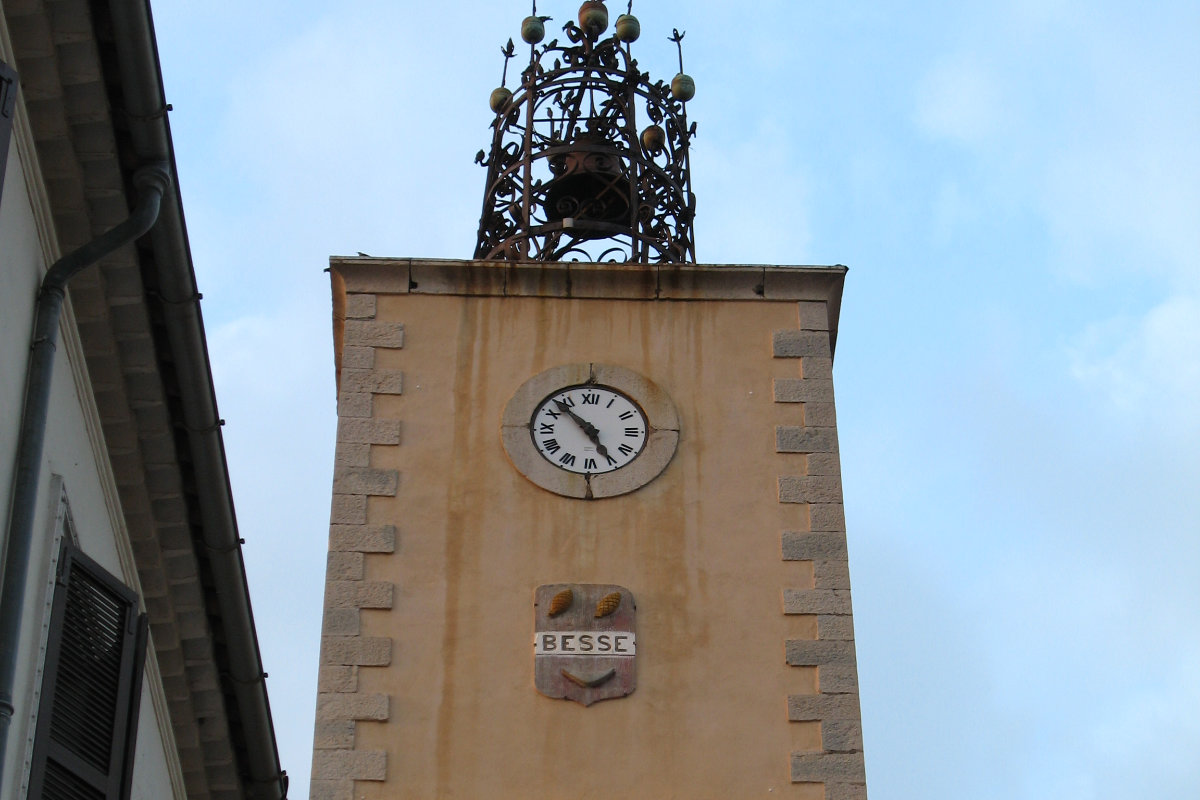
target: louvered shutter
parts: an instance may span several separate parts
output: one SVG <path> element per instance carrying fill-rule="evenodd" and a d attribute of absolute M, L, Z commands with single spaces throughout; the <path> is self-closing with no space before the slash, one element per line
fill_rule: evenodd
<path fill-rule="evenodd" d="M 16 105 L 17 85 L 16 71 L 0 60 L 0 197 L 2 197 L 9 145 Z"/>
<path fill-rule="evenodd" d="M 147 628 L 145 616 L 138 614 L 137 595 L 76 548 L 65 547 L 60 561 L 53 606 L 31 776 L 29 797 L 41 800 L 124 800 L 129 793 Z"/>

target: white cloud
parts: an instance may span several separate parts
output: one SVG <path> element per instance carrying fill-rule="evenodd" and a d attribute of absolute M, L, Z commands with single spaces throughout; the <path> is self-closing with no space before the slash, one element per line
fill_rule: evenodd
<path fill-rule="evenodd" d="M 1089 130 L 1074 146 L 1053 154 L 1047 166 L 1042 207 L 1055 242 L 1058 268 L 1079 281 L 1090 282 L 1133 274 L 1147 274 L 1193 290 L 1200 287 L 1200 159 L 1200 140 L 1188 141 L 1178 122 L 1147 120 L 1129 130 L 1129 125 L 1114 121 L 1114 128 Z M 1200 125 L 1192 133 L 1200 138 Z"/>
<path fill-rule="evenodd" d="M 1139 423 L 1175 430 L 1179 433 L 1200 431 L 1200 419 L 1197 414 L 1200 404 L 1200 297 L 1180 295 L 1163 302 L 1140 319 L 1116 318 L 1089 326 L 1069 349 L 1072 376 L 1090 390 L 1107 400 L 1113 410 L 1123 415 L 1134 414 Z"/>
<path fill-rule="evenodd" d="M 1002 94 L 1000 84 L 992 74 L 992 70 L 977 54 L 957 53 L 943 58 L 932 66 L 919 83 L 916 94 L 915 122 L 924 133 L 936 139 L 945 139 L 964 144 L 977 144 L 995 134 L 1003 122 Z"/>
<path fill-rule="evenodd" d="M 806 177 L 787 130 L 773 119 L 765 119 L 748 135 L 740 125 L 702 140 L 692 150 L 693 182 L 698 187 L 697 236 L 697 256 L 702 263 L 764 263 L 787 264 L 806 263 L 811 241 Z M 723 133 L 732 140 L 716 141 Z"/>
<path fill-rule="evenodd" d="M 965 225 L 972 223 L 979 219 L 980 213 L 977 204 L 969 194 L 963 191 L 958 180 L 948 180 L 941 183 L 934 200 L 932 215 L 932 241 L 935 246 L 941 248 L 952 244 L 958 231 Z"/>

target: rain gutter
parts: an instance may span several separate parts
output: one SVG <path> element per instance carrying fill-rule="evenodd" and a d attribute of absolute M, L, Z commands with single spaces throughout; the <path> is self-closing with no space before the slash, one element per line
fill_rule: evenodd
<path fill-rule="evenodd" d="M 165 197 L 160 219 L 151 234 L 164 322 L 181 392 L 182 422 L 187 430 L 201 521 L 197 550 L 206 556 L 213 575 L 228 661 L 228 678 L 237 706 L 229 713 L 230 724 L 239 727 L 247 750 L 245 762 L 239 764 L 252 800 L 285 800 L 287 792 L 287 776 L 281 769 L 243 561 L 199 301 L 178 186 Z M 110 9 L 124 101 L 134 152 L 139 159 L 164 160 L 175 163 L 154 30 L 148 0 L 112 0 Z"/>

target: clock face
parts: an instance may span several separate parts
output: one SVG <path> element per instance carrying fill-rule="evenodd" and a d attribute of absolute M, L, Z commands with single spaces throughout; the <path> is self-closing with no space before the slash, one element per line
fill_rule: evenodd
<path fill-rule="evenodd" d="M 634 492 L 657 478 L 670 464 L 680 440 L 679 417 L 667 392 L 644 375 L 616 365 L 585 362 L 552 367 L 530 377 L 516 390 L 505 407 L 501 422 L 501 442 L 513 467 L 536 486 L 562 496 L 585 500 L 600 500 Z"/>
<path fill-rule="evenodd" d="M 557 468 L 583 475 L 600 475 L 620 469 L 635 460 L 646 446 L 649 428 L 645 413 L 631 398 L 614 388 L 596 384 L 584 384 L 561 389 L 544 398 L 534 410 L 529 426 L 534 446 L 540 455 Z"/>

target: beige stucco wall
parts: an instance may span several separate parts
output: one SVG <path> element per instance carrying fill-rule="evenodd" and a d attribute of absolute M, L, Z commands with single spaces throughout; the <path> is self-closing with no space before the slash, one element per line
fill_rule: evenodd
<path fill-rule="evenodd" d="M 771 332 L 797 324 L 795 304 L 670 303 L 412 296 L 382 298 L 380 317 L 405 321 L 405 349 L 388 354 L 405 373 L 405 395 L 376 399 L 380 413 L 403 420 L 402 446 L 376 449 L 371 466 L 399 469 L 402 487 L 395 499 L 376 499 L 371 521 L 400 523 L 398 554 L 370 559 L 367 579 L 395 581 L 395 609 L 368 613 L 362 622 L 367 635 L 392 636 L 399 645 L 390 671 L 364 671 L 364 689 L 390 693 L 396 705 L 391 723 L 360 727 L 363 744 L 389 751 L 389 770 L 410 797 L 751 797 L 787 787 L 785 752 L 820 748 L 812 726 L 791 727 L 785 712 L 787 694 L 802 690 L 805 677 L 789 672 L 781 643 L 807 621 L 781 616 L 780 587 L 797 579 L 779 556 L 778 530 L 799 525 L 800 507 L 773 503 L 777 471 L 771 380 L 780 365 L 771 358 Z M 508 464 L 498 433 L 503 406 L 522 382 L 548 367 L 589 360 L 623 365 L 653 379 L 674 398 L 682 425 L 676 459 L 656 481 L 631 495 L 591 502 L 558 497 L 531 484 Z M 585 708 L 539 696 L 532 688 L 532 593 L 537 584 L 558 582 L 615 583 L 630 588 L 638 602 L 638 690 L 630 698 Z M 395 797 L 394 788 L 363 784 L 368 797 Z"/>
<path fill-rule="evenodd" d="M 373 394 L 372 418 L 399 421 L 399 444 L 369 447 L 370 470 L 399 473 L 394 496 L 369 496 L 365 522 L 373 529 L 396 526 L 394 552 L 367 554 L 361 570 L 365 585 L 393 585 L 391 600 L 360 611 L 359 636 L 393 642 L 386 666 L 354 668 L 357 697 L 387 698 L 386 713 L 360 714 L 352 745 L 361 756 L 386 754 L 386 768 L 354 783 L 353 797 L 365 798 L 826 798 L 823 782 L 794 782 L 789 756 L 823 751 L 820 721 L 789 721 L 789 696 L 818 694 L 818 668 L 787 665 L 785 642 L 818 639 L 818 615 L 783 613 L 783 589 L 813 590 L 814 562 L 782 560 L 780 531 L 810 531 L 809 504 L 779 502 L 778 481 L 786 471 L 803 475 L 806 455 L 778 453 L 777 429 L 803 425 L 804 405 L 776 403 L 773 382 L 801 378 L 799 362 L 776 357 L 775 332 L 799 328 L 797 302 L 720 300 L 683 302 L 549 297 L 459 296 L 385 293 L 369 299 L 375 325 L 403 327 L 403 345 L 373 349 L 374 374 L 403 374 L 403 391 Z M 523 381 L 548 368 L 579 362 L 612 363 L 640 372 L 671 394 L 682 424 L 677 454 L 660 477 L 634 493 L 594 502 L 560 497 L 534 485 L 510 465 L 499 437 L 504 406 Z M 563 582 L 620 584 L 637 598 L 637 691 L 629 697 L 585 707 L 540 696 L 533 687 L 533 592 L 538 585 Z M 322 751 L 320 724 L 313 796 L 339 796 L 322 770 L 339 762 Z"/>

